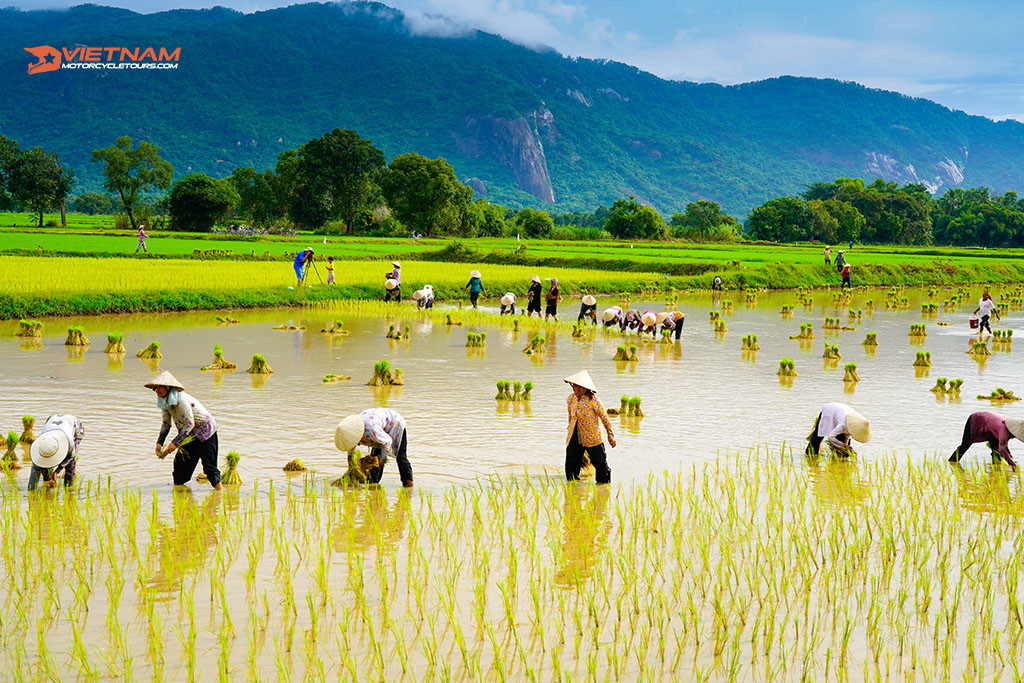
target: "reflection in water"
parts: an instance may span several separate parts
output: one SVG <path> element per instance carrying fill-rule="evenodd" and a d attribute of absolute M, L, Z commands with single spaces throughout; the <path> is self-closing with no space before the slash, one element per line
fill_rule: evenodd
<path fill-rule="evenodd" d="M 43 347 L 43 342 L 41 338 L 19 338 L 19 345 L 22 350 L 35 351 L 41 350 Z"/>
<path fill-rule="evenodd" d="M 610 489 L 607 485 L 594 486 L 570 483 L 565 486 L 565 499 L 563 513 L 563 538 L 561 564 L 554 577 L 555 584 L 570 588 L 579 586 L 589 578 L 601 552 L 607 548 L 607 538 L 611 524 L 606 519 Z"/>
<path fill-rule="evenodd" d="M 864 503 L 870 494 L 870 486 L 868 482 L 860 478 L 858 466 L 855 458 L 843 458 L 835 456 L 807 456 L 808 468 L 807 467 L 808 478 L 818 499 L 828 507 L 837 508 L 854 508 Z"/>
<path fill-rule="evenodd" d="M 270 376 L 267 374 L 249 373 L 250 380 L 252 387 L 257 389 L 261 389 L 265 387 Z"/>
<path fill-rule="evenodd" d="M 161 359 L 155 358 L 138 358 L 138 360 L 147 366 L 154 374 L 160 371 L 160 365 Z"/>
<path fill-rule="evenodd" d="M 1002 513 L 1018 517 L 1024 515 L 1024 499 L 1021 495 L 1021 485 L 1019 472 L 1003 467 L 1001 462 L 995 462 L 981 470 L 966 471 L 959 463 L 951 464 L 959 483 L 958 491 L 960 506 L 964 509 L 982 513 Z"/>
<path fill-rule="evenodd" d="M 124 366 L 123 360 L 126 354 L 122 353 L 110 353 L 106 354 L 107 360 L 107 367 L 109 371 L 122 371 Z"/>
<path fill-rule="evenodd" d="M 331 528 L 331 538 L 334 549 L 341 553 L 350 553 L 354 548 L 364 549 L 375 546 L 383 553 L 392 553 L 403 538 L 410 507 L 410 496 L 406 490 L 399 490 L 395 502 L 389 509 L 386 490 L 377 484 L 364 487 L 347 488 L 342 490 L 340 517 Z"/>
<path fill-rule="evenodd" d="M 80 547 L 87 551 L 89 534 L 81 525 L 81 514 L 77 509 L 80 502 L 75 495 L 71 495 L 66 491 L 61 495 L 62 486 L 53 487 L 43 484 L 28 497 L 28 505 L 26 526 L 30 529 L 33 536 L 55 550 L 55 556 L 60 556 L 62 552 L 57 547 L 61 546 Z"/>
<path fill-rule="evenodd" d="M 149 548 L 147 564 L 153 571 L 146 579 L 145 584 L 164 595 L 178 591 L 187 576 L 196 574 L 204 565 L 210 550 L 217 542 L 217 509 L 221 500 L 220 492 L 213 492 L 204 501 L 201 507 L 197 504 L 193 493 L 188 489 L 175 491 L 173 497 L 173 527 L 161 520 L 156 521 L 152 533 L 156 540 Z"/>
<path fill-rule="evenodd" d="M 66 346 L 67 354 L 67 360 L 70 362 L 81 362 L 84 360 L 87 347 L 83 346 Z"/>

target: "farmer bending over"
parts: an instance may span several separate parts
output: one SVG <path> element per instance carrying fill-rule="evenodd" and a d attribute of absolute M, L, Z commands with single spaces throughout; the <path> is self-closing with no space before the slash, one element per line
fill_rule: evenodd
<path fill-rule="evenodd" d="M 589 294 L 582 297 L 581 306 L 578 317 L 577 322 L 581 321 L 588 318 L 592 323 L 596 324 L 597 320 L 596 308 L 597 304 L 596 298 Z"/>
<path fill-rule="evenodd" d="M 390 455 L 395 456 L 403 486 L 413 487 L 413 473 L 407 455 L 407 432 L 404 418 L 396 411 L 385 408 L 372 408 L 345 418 L 338 423 L 335 434 L 335 444 L 339 451 L 348 453 L 361 444 L 372 447 L 370 455 L 378 457 L 378 464 L 367 472 L 367 480 L 371 483 L 380 483 L 384 467 Z"/>
<path fill-rule="evenodd" d="M 660 322 L 662 330 L 668 330 L 673 332 L 676 340 L 680 339 L 685 316 L 679 311 L 671 311 L 657 314 L 658 321 Z"/>
<path fill-rule="evenodd" d="M 85 432 L 83 423 L 73 415 L 51 415 L 46 421 L 39 436 L 31 445 L 30 452 L 32 467 L 28 482 L 28 491 L 35 490 L 42 476 L 50 486 L 55 486 L 57 474 L 63 469 L 65 487 L 71 486 L 75 477 L 78 451 Z"/>
<path fill-rule="evenodd" d="M 867 419 L 848 405 L 836 402 L 824 404 L 812 430 L 807 439 L 809 443 L 804 452 L 808 455 L 818 455 L 822 441 L 826 440 L 839 456 L 847 456 L 855 454 L 851 446 L 851 438 L 865 444 L 870 438 L 870 427 Z"/>
<path fill-rule="evenodd" d="M 960 460 L 972 444 L 985 442 L 991 451 L 993 459 L 1000 457 L 1011 467 L 1016 468 L 1016 464 L 1008 448 L 1008 441 L 1012 438 L 1024 440 L 1024 420 L 1011 418 L 989 411 L 979 411 L 973 413 L 968 417 L 964 427 L 961 443 L 949 458 L 949 462 L 956 463 Z"/>
<path fill-rule="evenodd" d="M 218 446 L 217 425 L 213 417 L 198 400 L 187 394 L 179 381 L 169 371 L 164 371 L 144 387 L 155 390 L 158 406 L 162 412 L 162 424 L 155 448 L 156 457 L 163 459 L 170 453 L 177 451 L 174 459 L 173 478 L 174 486 L 183 486 L 190 480 L 200 460 L 209 483 L 217 490 L 221 490 L 221 474 L 218 468 Z M 169 433 L 172 419 L 178 431 L 177 435 L 165 449 L 163 445 Z"/>

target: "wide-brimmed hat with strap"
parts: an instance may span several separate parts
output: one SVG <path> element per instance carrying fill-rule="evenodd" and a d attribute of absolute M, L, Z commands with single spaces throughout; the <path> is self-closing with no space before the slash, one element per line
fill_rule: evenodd
<path fill-rule="evenodd" d="M 358 445 L 364 434 L 365 424 L 361 414 L 353 414 L 341 420 L 336 427 L 335 436 L 335 444 L 338 449 L 345 452 L 350 451 Z"/>
<path fill-rule="evenodd" d="M 580 386 L 591 391 L 596 392 L 597 390 L 596 386 L 588 371 L 584 370 L 565 378 L 564 382 Z"/>
<path fill-rule="evenodd" d="M 163 371 L 150 382 L 143 385 L 147 388 L 154 389 L 159 386 L 163 386 L 180 390 L 184 390 L 183 385 L 168 371 Z"/>
<path fill-rule="evenodd" d="M 851 409 L 846 416 L 846 430 L 857 442 L 866 443 L 870 440 L 870 426 L 868 420 L 858 412 Z"/>

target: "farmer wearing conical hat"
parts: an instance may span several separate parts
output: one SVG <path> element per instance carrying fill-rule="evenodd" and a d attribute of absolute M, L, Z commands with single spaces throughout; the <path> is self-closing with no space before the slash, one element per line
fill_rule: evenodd
<path fill-rule="evenodd" d="M 469 296 L 472 307 L 475 309 L 477 308 L 478 300 L 482 292 L 486 297 L 486 292 L 481 278 L 481 274 L 477 269 L 470 272 L 470 278 L 465 287 L 469 292 Z"/>
<path fill-rule="evenodd" d="M 191 478 L 199 462 L 202 462 L 203 470 L 211 486 L 221 491 L 221 474 L 218 468 L 218 446 L 217 425 L 213 417 L 199 401 L 186 392 L 180 382 L 168 371 L 163 371 L 144 387 L 154 390 L 157 396 L 157 404 L 162 412 L 163 421 L 155 448 L 156 456 L 161 459 L 176 451 L 174 460 L 173 479 L 175 486 L 184 486 Z M 176 436 L 166 448 L 163 444 L 169 433 L 172 419 L 178 431 Z"/>
<path fill-rule="evenodd" d="M 500 315 L 515 315 L 515 305 L 517 298 L 513 292 L 507 292 L 500 298 Z"/>
<path fill-rule="evenodd" d="M 620 328 L 624 333 L 627 329 L 640 330 L 642 323 L 642 313 L 637 309 L 629 309 L 623 316 L 620 323 Z"/>
<path fill-rule="evenodd" d="M 537 274 L 531 277 L 531 284 L 526 294 L 528 300 L 527 315 L 530 316 L 536 313 L 539 319 L 541 316 L 541 300 L 542 290 L 541 279 Z"/>
<path fill-rule="evenodd" d="M 340 451 L 350 453 L 360 444 L 372 447 L 370 455 L 377 458 L 377 464 L 367 471 L 367 481 L 375 484 L 381 481 L 384 466 L 390 455 L 394 455 L 398 466 L 400 477 L 404 487 L 413 487 L 413 472 L 407 456 L 407 432 L 404 418 L 396 411 L 385 408 L 372 408 L 345 418 L 338 423 L 335 434 L 335 445 Z"/>
<path fill-rule="evenodd" d="M 558 278 L 550 278 L 551 284 L 549 290 L 544 294 L 546 303 L 545 308 L 545 321 L 553 317 L 556 321 L 558 320 L 557 311 L 557 305 L 561 298 Z"/>
<path fill-rule="evenodd" d="M 661 325 L 661 329 L 673 331 L 676 340 L 680 339 L 685 316 L 679 311 L 669 311 L 657 314 L 657 322 Z"/>
<path fill-rule="evenodd" d="M 1016 468 L 1016 464 L 1008 448 L 1008 441 L 1013 437 L 1024 441 L 1024 420 L 1016 418 L 1009 418 L 994 412 L 986 411 L 979 411 L 971 414 L 966 420 L 961 443 L 949 458 L 950 462 L 957 463 L 974 443 L 986 443 L 992 454 L 993 459 L 1000 457 L 1011 467 Z"/>
<path fill-rule="evenodd" d="M 413 294 L 413 298 L 417 303 L 418 308 L 432 309 L 433 306 L 434 296 L 432 285 L 426 284 L 421 289 L 414 292 Z"/>
<path fill-rule="evenodd" d="M 568 419 L 565 467 L 566 476 L 569 481 L 579 480 L 585 451 L 595 469 L 595 479 L 598 484 L 610 483 L 611 471 L 608 465 L 601 430 L 602 423 L 608 435 L 608 443 L 614 448 L 616 444 L 611 423 L 603 406 L 596 395 L 596 387 L 588 371 L 584 370 L 564 379 L 571 385 L 572 393 L 567 397 Z"/>
<path fill-rule="evenodd" d="M 582 297 L 581 306 L 577 321 L 585 320 L 583 318 L 589 318 L 592 323 L 596 324 L 597 320 L 596 308 L 597 304 L 596 298 L 589 294 Z"/>
<path fill-rule="evenodd" d="M 837 454 L 847 456 L 855 454 L 851 446 L 851 438 L 864 444 L 870 440 L 870 425 L 866 418 L 847 404 L 832 402 L 823 405 L 811 433 L 807 438 L 809 443 L 804 452 L 809 455 L 817 455 L 823 440 L 827 441 Z"/>
<path fill-rule="evenodd" d="M 40 477 L 44 477 L 48 484 L 55 485 L 57 473 L 64 471 L 64 486 L 71 486 L 75 478 L 78 452 L 85 432 L 83 423 L 73 415 L 49 415 L 40 434 L 32 444 L 30 448 L 32 467 L 28 482 L 28 491 L 36 490 Z"/>
<path fill-rule="evenodd" d="M 610 327 L 613 325 L 620 325 L 624 316 L 622 308 L 618 306 L 610 306 L 603 311 L 601 316 L 604 327 Z"/>

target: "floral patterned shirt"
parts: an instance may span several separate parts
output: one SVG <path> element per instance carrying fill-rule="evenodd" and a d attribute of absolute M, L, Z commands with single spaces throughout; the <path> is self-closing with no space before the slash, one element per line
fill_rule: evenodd
<path fill-rule="evenodd" d="M 573 393 L 567 399 L 568 416 L 569 420 L 566 442 L 568 444 L 572 437 L 574 430 L 578 429 L 581 444 L 585 447 L 596 446 L 604 442 L 600 427 L 600 423 L 604 424 L 609 436 L 613 436 L 612 425 L 602 404 L 595 394 L 591 394 L 578 397 Z"/>
<path fill-rule="evenodd" d="M 374 443 L 375 449 L 379 449 L 385 457 L 393 452 L 393 448 L 401 439 L 406 427 L 403 417 L 395 411 L 387 408 L 373 408 L 364 411 L 360 414 L 364 423 L 364 429 L 363 438 Z"/>
<path fill-rule="evenodd" d="M 181 442 L 188 436 L 192 436 L 201 441 L 205 441 L 217 431 L 217 425 L 213 417 L 198 400 L 183 391 L 178 391 L 178 403 L 170 408 L 162 410 L 163 420 L 157 443 L 163 444 L 169 432 L 172 418 L 179 434 L 171 441 L 176 446 L 181 446 Z"/>

